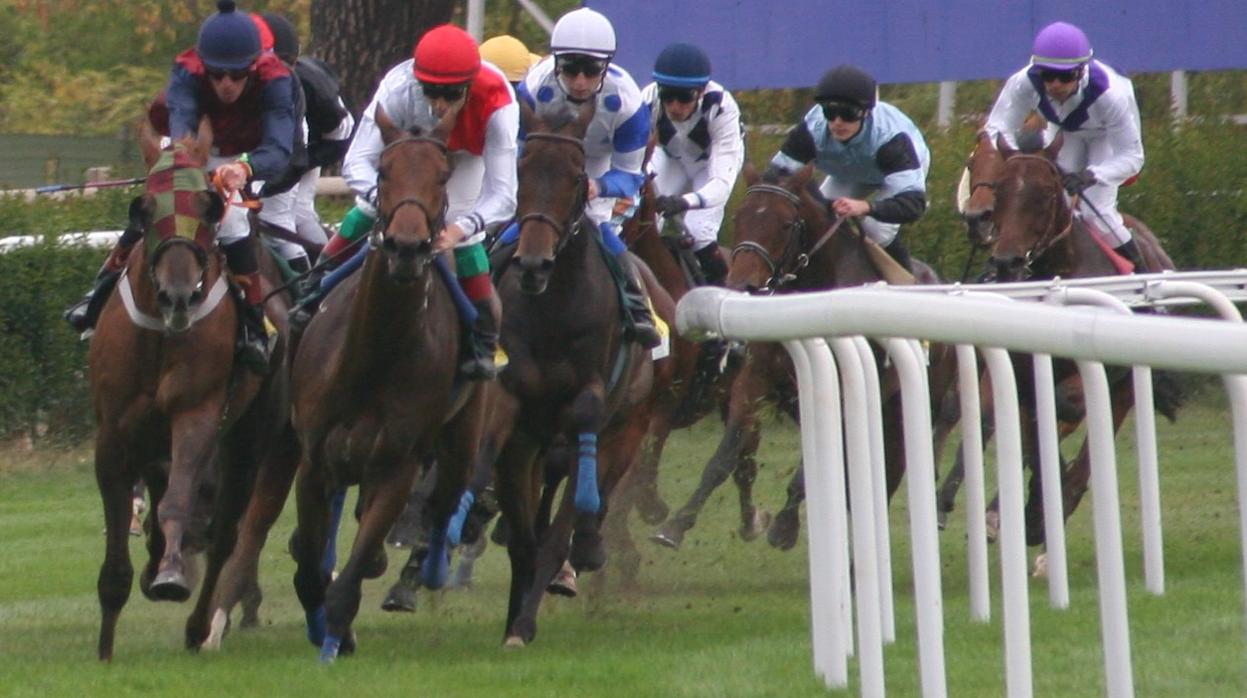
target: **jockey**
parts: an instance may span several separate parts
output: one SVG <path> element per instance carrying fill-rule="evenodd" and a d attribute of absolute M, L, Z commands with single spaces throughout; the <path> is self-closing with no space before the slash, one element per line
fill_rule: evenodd
<path fill-rule="evenodd" d="M 666 218 L 684 213 L 684 222 L 693 240 L 693 249 L 708 283 L 721 286 L 727 275 L 727 265 L 718 249 L 718 236 L 726 204 L 744 160 L 745 153 L 741 115 L 734 98 L 721 84 L 710 80 L 711 68 L 708 56 L 699 47 L 686 43 L 673 43 L 658 55 L 652 74 L 655 80 L 642 91 L 643 98 L 650 107 L 659 147 L 654 150 L 650 162 L 658 195 L 657 210 Z"/>
<path fill-rule="evenodd" d="M 414 56 L 388 71 L 362 118 L 343 163 L 343 175 L 357 195 L 355 206 L 347 214 L 338 232 L 322 251 L 322 258 L 332 258 L 371 229 L 377 213 L 371 199 L 377 183 L 377 170 L 384 145 L 374 118 L 378 104 L 399 128 L 431 130 L 448 111 L 457 114 L 448 147 L 453 172 L 447 186 L 449 224 L 437 235 L 433 249 L 438 252 L 454 248 L 455 269 L 464 292 L 477 310 L 477 319 L 470 331 L 459 371 L 472 380 L 494 377 L 497 328 L 491 306 L 493 291 L 487 258 L 482 243 L 488 225 L 505 222 L 514 216 L 517 184 L 516 170 L 519 111 L 513 92 L 501 70 L 480 60 L 477 44 L 463 29 L 447 24 L 429 30 L 415 46 Z M 321 296 L 330 290 L 322 286 Z"/>
<path fill-rule="evenodd" d="M 149 108 L 149 120 L 157 131 L 176 140 L 196 132 L 201 115 L 209 117 L 214 135 L 213 150 L 208 166 L 234 203 L 248 184 L 278 177 L 287 169 L 295 138 L 294 84 L 289 70 L 273 53 L 262 53 L 259 29 L 246 13 L 237 12 L 233 0 L 218 0 L 218 12 L 202 22 L 196 46 L 177 55 L 166 89 Z M 239 343 L 240 360 L 258 370 L 267 366 L 269 343 L 263 316 L 261 287 L 255 249 L 249 239 L 250 227 L 245 207 L 227 205 L 216 234 L 236 283 L 243 289 L 246 301 Z M 114 283 L 124 265 L 130 247 L 143 235 L 133 221 L 106 262 Z M 76 305 L 65 317 L 79 331 L 93 326 L 103 302 Z M 105 286 L 97 279 L 97 292 Z"/>
<path fill-rule="evenodd" d="M 518 88 L 518 96 L 532 106 L 539 117 L 575 109 L 592 99 L 596 101 L 596 112 L 584 139 L 588 192 L 586 214 L 599 226 L 605 246 L 617 259 L 623 278 L 616 279 L 623 292 L 631 338 L 650 349 L 662 343 L 636 272 L 617 230 L 624 217 L 614 214 L 618 204 L 628 209 L 626 215 L 632 215 L 635 198 L 644 179 L 641 169 L 649 134 L 649 111 L 633 78 L 623 69 L 610 63 L 616 48 L 615 30 L 607 18 L 592 9 L 582 8 L 567 13 L 558 20 L 551 35 L 552 58 L 544 59 L 530 70 Z M 503 244 L 518 240 L 518 227 L 513 225 L 500 237 Z"/>
<path fill-rule="evenodd" d="M 790 174 L 812 161 L 827 176 L 820 188 L 836 215 L 861 217 L 861 227 L 867 236 L 882 247 L 901 265 L 910 269 L 910 258 L 898 232 L 900 225 L 918 220 L 926 210 L 926 179 L 931 159 L 925 140 L 915 124 L 895 106 L 878 100 L 875 78 L 855 66 L 841 65 L 825 73 L 818 83 L 815 96 L 816 104 L 789 133 L 779 152 L 770 161 L 767 178 Z"/>
<path fill-rule="evenodd" d="M 531 67 L 535 65 L 541 60 L 541 56 L 531 53 L 521 41 L 510 35 L 500 35 L 484 41 L 480 46 L 479 50 L 482 60 L 492 63 L 502 71 L 512 85 L 516 89 Z"/>
<path fill-rule="evenodd" d="M 1138 249 L 1117 208 L 1118 189 L 1121 184 L 1139 173 L 1144 163 L 1139 111 L 1131 81 L 1093 57 L 1092 48 L 1084 32 L 1072 24 L 1057 22 L 1044 27 L 1035 37 L 1030 64 L 1008 78 L 990 113 L 985 128 L 993 142 L 1001 133 L 1011 144 L 1028 113 L 1036 110 L 1049 121 L 1051 130 L 1063 132 L 1063 144 L 1057 158 L 1068 192 L 1079 195 L 1078 213 L 1111 239 L 1113 248 L 1140 269 L 1146 268 Z"/>
<path fill-rule="evenodd" d="M 258 217 L 262 223 L 318 245 L 326 244 L 327 236 L 314 207 L 316 184 L 322 167 L 338 163 L 346 151 L 355 121 L 340 98 L 338 78 L 331 68 L 317 59 L 299 56 L 300 42 L 295 28 L 284 16 L 263 12 L 260 20 L 273 36 L 273 50 L 297 78 L 300 116 L 297 135 L 306 146 L 299 162 L 292 158 L 291 166 L 279 182 L 267 182 L 261 193 L 265 197 Z M 265 240 L 288 264 L 295 274 L 308 272 L 310 264 L 304 247 L 289 239 L 265 236 Z"/>

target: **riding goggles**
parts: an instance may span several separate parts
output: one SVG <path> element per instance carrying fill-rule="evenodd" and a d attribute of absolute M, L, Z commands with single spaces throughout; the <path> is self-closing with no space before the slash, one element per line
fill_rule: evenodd
<path fill-rule="evenodd" d="M 686 104 L 694 102 L 697 98 L 697 91 L 689 88 L 663 87 L 659 89 L 658 94 L 660 101 L 664 103 L 675 102 Z"/>
<path fill-rule="evenodd" d="M 466 83 L 448 84 L 421 82 L 421 89 L 424 96 L 429 99 L 438 99 L 450 102 L 456 102 L 463 98 L 468 86 Z"/>
<path fill-rule="evenodd" d="M 582 75 L 589 78 L 595 78 L 601 75 L 606 69 L 605 61 L 596 60 L 582 56 L 560 56 L 555 59 L 558 72 L 571 76 Z"/>
<path fill-rule="evenodd" d="M 833 121 L 837 118 L 846 123 L 854 123 L 862 120 L 865 116 L 866 110 L 856 105 L 839 102 L 824 102 L 820 104 L 824 116 L 828 123 Z"/>
<path fill-rule="evenodd" d="M 247 78 L 250 74 L 252 68 L 248 68 L 228 70 L 208 68 L 206 72 L 209 78 L 214 81 L 219 81 L 226 77 L 235 82 L 239 82 Z"/>
<path fill-rule="evenodd" d="M 1053 81 L 1068 84 L 1078 80 L 1081 76 L 1081 70 L 1078 69 L 1066 71 L 1043 69 L 1039 74 L 1041 81 L 1045 83 Z"/>

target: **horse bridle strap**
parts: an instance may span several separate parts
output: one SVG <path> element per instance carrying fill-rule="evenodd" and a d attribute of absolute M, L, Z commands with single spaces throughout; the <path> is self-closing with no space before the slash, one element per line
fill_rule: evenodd
<path fill-rule="evenodd" d="M 763 245 L 752 241 L 742 241 L 733 247 L 728 260 L 733 261 L 739 253 L 746 251 L 756 253 L 766 264 L 770 273 L 766 288 L 773 291 L 788 281 L 793 274 L 807 265 L 810 257 L 822 247 L 839 226 L 844 219 L 840 219 L 824 234 L 810 252 L 795 254 L 792 271 L 785 271 L 782 267 L 789 257 L 788 250 L 792 248 L 786 244 L 784 256 L 777 263 Z M 792 224 L 799 239 L 804 232 L 805 224 L 801 218 L 799 209 L 801 201 L 797 194 L 781 186 L 771 184 L 761 183 L 749 186 L 746 190 L 746 196 L 753 193 L 769 193 L 781 196 L 792 204 L 797 210 L 797 217 Z"/>
<path fill-rule="evenodd" d="M 425 203 L 413 197 L 407 197 L 400 200 L 389 211 L 381 212 L 378 208 L 378 215 L 369 242 L 371 247 L 378 247 L 381 241 L 381 237 L 388 228 L 393 217 L 398 210 L 407 205 L 414 205 L 422 211 L 430 228 L 431 234 L 435 235 L 439 233 L 444 225 L 445 214 L 448 206 L 448 200 L 444 200 L 442 210 L 435 216 Z M 388 151 L 397 146 L 414 143 L 421 143 L 435 145 L 445 156 L 448 151 L 446 144 L 440 140 L 429 136 L 411 135 L 394 141 L 386 145 L 381 152 L 382 157 Z"/>
<path fill-rule="evenodd" d="M 164 322 L 160 319 L 145 313 L 137 307 L 128 277 L 128 270 L 124 270 L 118 281 L 118 291 L 127 314 L 133 324 L 143 329 L 163 332 L 165 328 Z M 202 303 L 197 306 L 190 315 L 188 328 L 211 313 L 226 295 L 228 291 L 228 284 L 224 274 L 220 274 Z"/>

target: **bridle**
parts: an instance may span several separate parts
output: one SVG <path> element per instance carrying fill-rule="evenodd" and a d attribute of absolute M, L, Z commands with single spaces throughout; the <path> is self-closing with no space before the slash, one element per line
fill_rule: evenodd
<path fill-rule="evenodd" d="M 1019 280 L 1027 280 L 1034 275 L 1033 265 L 1059 243 L 1072 233 L 1075 218 L 1072 206 L 1065 206 L 1066 220 L 1062 226 L 1060 219 L 1062 206 L 1055 206 L 1052 211 L 1051 220 L 1045 228 L 1045 232 L 1025 254 L 1022 259 L 1022 264 L 1015 269 Z M 1065 194 L 1060 185 L 1061 173 L 1056 164 L 1046 157 L 1024 153 L 1010 156 L 1007 161 L 1021 160 L 1042 162 L 1048 169 L 1058 184 L 1058 194 L 1064 201 Z M 994 254 L 992 260 L 997 267 L 1001 264 L 999 260 Z"/>
<path fill-rule="evenodd" d="M 519 217 L 516 222 L 517 229 L 521 230 L 526 223 L 533 221 L 547 225 L 555 231 L 559 238 L 553 253 L 555 258 L 564 249 L 571 239 L 580 232 L 580 222 L 587 204 L 588 192 L 588 176 L 583 170 L 577 177 L 575 203 L 571 208 L 567 219 L 561 222 L 544 212 L 536 211 L 527 213 Z M 567 135 L 545 132 L 527 133 L 526 140 L 543 140 L 576 146 L 583 156 L 586 148 L 582 139 Z"/>
<path fill-rule="evenodd" d="M 442 205 L 436 214 L 426 204 L 415 197 L 404 197 L 387 211 L 378 210 L 378 214 L 369 238 L 370 247 L 376 248 L 381 246 L 385 234 L 396 212 L 404 206 L 414 206 L 420 209 L 426 219 L 431 235 L 437 235 L 444 227 L 449 198 L 443 197 Z M 413 144 L 431 144 L 438 148 L 444 157 L 447 153 L 447 145 L 439 139 L 427 136 L 412 135 L 403 137 L 388 144 L 382 149 L 380 159 L 384 158 L 386 153 L 402 145 Z M 383 182 L 378 180 L 376 201 L 380 201 L 379 191 Z M 431 237 L 428 243 L 431 249 L 432 242 Z"/>
<path fill-rule="evenodd" d="M 763 183 L 750 186 L 745 190 L 746 197 L 752 194 L 771 194 L 781 196 L 795 208 L 793 218 L 781 227 L 792 231 L 786 238 L 785 245 L 778 262 L 762 244 L 748 240 L 737 243 L 732 249 L 729 260 L 731 264 L 740 253 L 748 252 L 758 255 L 767 266 L 769 273 L 768 281 L 757 292 L 770 295 L 778 291 L 785 285 L 796 279 L 798 273 L 807 266 L 812 258 L 840 227 L 845 218 L 839 218 L 808 250 L 804 251 L 808 227 L 805 220 L 800 216 L 801 199 L 798 195 L 781 186 Z"/>

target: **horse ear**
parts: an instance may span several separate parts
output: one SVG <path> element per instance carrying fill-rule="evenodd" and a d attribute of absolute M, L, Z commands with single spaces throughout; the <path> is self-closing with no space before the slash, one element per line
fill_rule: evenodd
<path fill-rule="evenodd" d="M 741 173 L 745 181 L 747 186 L 754 186 L 761 180 L 761 176 L 752 162 L 746 162 L 742 168 Z"/>
<path fill-rule="evenodd" d="M 448 143 L 450 135 L 453 130 L 455 122 L 458 112 L 454 110 L 447 110 L 433 130 L 429 135 L 443 143 Z"/>
<path fill-rule="evenodd" d="M 531 105 L 523 98 L 518 100 L 520 111 L 520 124 L 525 133 L 530 133 L 543 131 L 544 127 L 540 119 Z"/>
<path fill-rule="evenodd" d="M 148 119 L 144 118 L 140 123 L 139 134 L 139 140 L 140 151 L 147 169 L 150 170 L 160 156 L 160 138 Z"/>
<path fill-rule="evenodd" d="M 1013 156 L 1017 151 L 1009 146 L 1005 138 L 1003 133 L 997 134 L 996 144 L 996 148 L 1001 154 L 1004 159 L 1007 159 Z"/>
<path fill-rule="evenodd" d="M 571 135 L 583 139 L 587 130 L 595 115 L 596 111 L 596 100 L 588 100 L 585 104 L 580 107 L 579 114 L 570 131 Z"/>
<path fill-rule="evenodd" d="M 202 165 L 206 165 L 209 159 L 214 136 L 212 125 L 208 116 L 204 115 L 200 120 L 197 131 L 196 138 L 192 148 L 192 154 L 198 164 Z"/>
<path fill-rule="evenodd" d="M 1057 158 L 1057 156 L 1063 145 L 1064 140 L 1064 136 L 1063 132 L 1058 132 L 1052 143 L 1043 149 L 1044 156 L 1055 162 Z"/>
<path fill-rule="evenodd" d="M 812 162 L 804 166 L 790 177 L 785 184 L 785 187 L 791 191 L 800 194 L 809 182 L 814 170 L 814 163 Z"/>
<path fill-rule="evenodd" d="M 374 116 L 374 121 L 377 125 L 382 137 L 383 143 L 387 145 L 399 139 L 402 135 L 401 131 L 393 122 L 379 102 L 375 107 Z"/>

